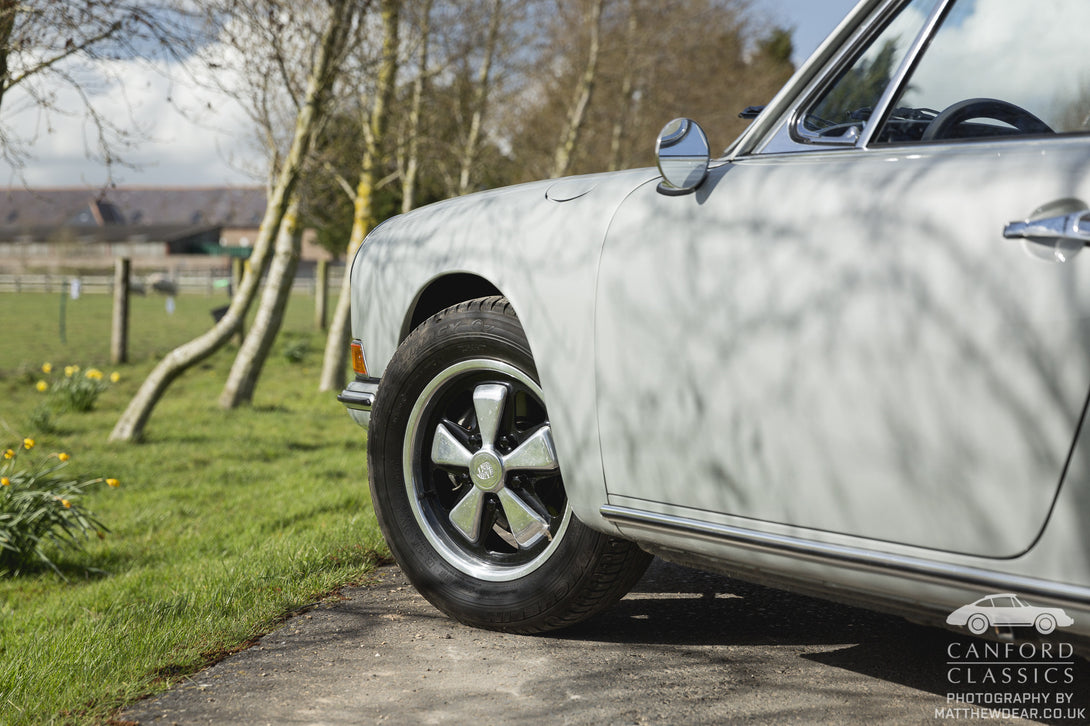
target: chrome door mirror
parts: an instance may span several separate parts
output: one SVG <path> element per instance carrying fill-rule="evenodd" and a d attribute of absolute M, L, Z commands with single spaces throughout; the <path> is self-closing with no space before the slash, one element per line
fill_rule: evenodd
<path fill-rule="evenodd" d="M 710 159 L 710 148 L 705 133 L 697 123 L 685 118 L 671 120 L 660 132 L 656 144 L 656 152 L 658 168 L 663 178 L 663 186 L 668 190 L 685 192 L 693 190 L 701 184 L 707 175 Z"/>

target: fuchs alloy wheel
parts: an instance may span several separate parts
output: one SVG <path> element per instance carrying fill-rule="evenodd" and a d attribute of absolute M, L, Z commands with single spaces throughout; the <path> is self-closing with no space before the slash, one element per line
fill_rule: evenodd
<path fill-rule="evenodd" d="M 411 582 L 434 606 L 469 625 L 518 632 L 539 632 L 567 626 L 593 615 L 624 595 L 645 569 L 651 558 L 631 543 L 589 529 L 574 516 L 567 500 L 544 399 L 526 337 L 507 300 L 493 296 L 458 305 L 431 318 L 410 335 L 387 366 L 372 415 L 368 452 L 372 497 L 386 541 Z"/>
<path fill-rule="evenodd" d="M 539 386 L 524 373 L 507 363 L 490 359 L 469 359 L 447 367 L 425 387 L 412 410 L 403 443 L 402 472 L 409 501 L 420 530 L 443 559 L 463 573 L 479 579 L 501 582 L 515 580 L 541 566 L 562 542 L 571 518 Z"/>

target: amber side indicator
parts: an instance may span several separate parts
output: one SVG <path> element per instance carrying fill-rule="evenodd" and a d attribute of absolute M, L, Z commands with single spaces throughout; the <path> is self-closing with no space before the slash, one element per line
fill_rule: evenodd
<path fill-rule="evenodd" d="M 351 356 L 353 368 L 356 374 L 365 377 L 367 376 L 367 371 L 363 353 L 362 342 L 359 340 L 353 340 L 350 345 Z"/>

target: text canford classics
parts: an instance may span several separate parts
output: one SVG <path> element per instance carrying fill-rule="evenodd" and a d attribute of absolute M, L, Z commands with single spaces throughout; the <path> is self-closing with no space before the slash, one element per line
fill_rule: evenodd
<path fill-rule="evenodd" d="M 356 377 L 339 398 L 369 431 L 368 468 L 376 512 L 392 551 L 414 585 L 442 611 L 473 625 L 525 633 L 560 627 L 589 617 L 625 594 L 654 555 L 759 582 L 893 612 L 942 626 L 957 608 L 999 591 L 1066 614 L 1055 635 L 1090 645 L 1090 427 L 1082 427 L 1090 388 L 1090 256 L 1077 256 L 1090 238 L 1090 49 L 1078 30 L 1090 26 L 1086 0 L 863 0 L 723 155 L 712 158 L 700 127 L 686 119 L 669 123 L 658 140 L 659 168 L 545 181 L 448 200 L 390 220 L 372 232 L 354 260 L 351 275 Z"/>

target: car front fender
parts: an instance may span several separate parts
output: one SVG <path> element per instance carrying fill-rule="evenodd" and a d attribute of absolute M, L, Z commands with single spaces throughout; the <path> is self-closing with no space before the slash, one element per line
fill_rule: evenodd
<path fill-rule="evenodd" d="M 615 210 L 636 187 L 659 179 L 656 171 L 646 169 L 534 183 L 467 196 L 431 205 L 393 219 L 376 228 L 361 247 L 351 268 L 352 334 L 363 342 L 370 376 L 380 377 L 405 334 L 418 300 L 434 281 L 450 275 L 467 275 L 487 282 L 511 301 L 530 342 L 549 413 L 558 455 L 574 511 L 585 524 L 614 534 L 617 530 L 598 513 L 606 497 L 597 432 L 593 325 L 596 277 L 603 241 Z"/>

